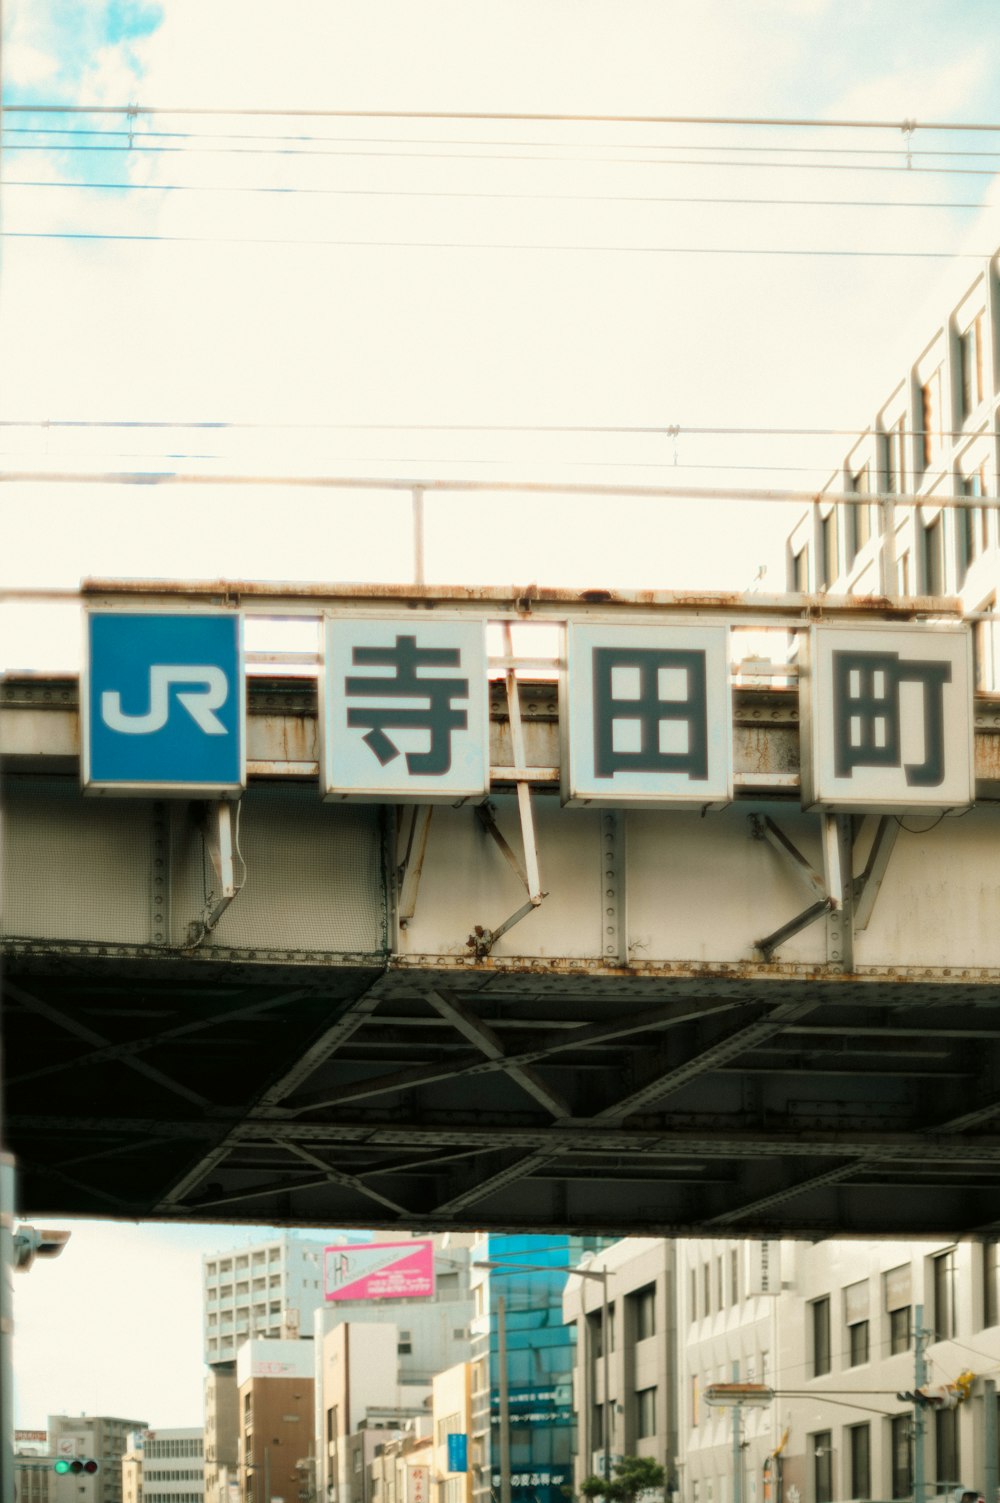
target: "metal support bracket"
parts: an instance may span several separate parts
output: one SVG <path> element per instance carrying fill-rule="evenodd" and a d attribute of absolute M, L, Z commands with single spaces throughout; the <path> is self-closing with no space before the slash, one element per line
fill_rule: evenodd
<path fill-rule="evenodd" d="M 527 891 L 528 901 L 512 914 L 495 930 L 477 924 L 467 942 L 478 958 L 488 955 L 499 938 L 541 904 L 547 893 L 542 889 L 530 786 L 523 778 L 515 783 L 524 859 L 521 863 L 497 827 L 492 806 L 488 802 L 477 806 L 477 814 L 484 828 L 493 839 Z M 515 772 L 525 771 L 526 765 L 518 686 L 514 658 L 511 625 L 507 621 L 503 625 L 504 654 L 506 659 L 505 686 Z"/>
<path fill-rule="evenodd" d="M 753 838 L 767 841 L 779 852 L 814 900 L 809 906 L 775 931 L 754 942 L 754 949 L 768 962 L 781 944 L 822 917 L 827 919 L 827 962 L 839 969 L 850 970 L 853 966 L 853 884 L 851 863 L 852 845 L 850 816 L 822 814 L 824 874 L 820 876 L 794 844 L 768 816 L 750 816 L 750 827 Z"/>
<path fill-rule="evenodd" d="M 878 821 L 865 869 L 854 881 L 853 886 L 855 932 L 861 932 L 867 928 L 898 836 L 900 827 L 897 819 L 892 816 L 881 816 Z"/>
<path fill-rule="evenodd" d="M 194 946 L 200 944 L 214 929 L 224 913 L 243 886 L 244 878 L 237 880 L 236 865 L 239 854 L 236 835 L 240 809 L 240 802 L 219 801 L 200 805 L 199 819 L 205 844 L 217 881 L 217 888 L 209 895 L 201 915 L 188 926 L 188 944 Z"/>
<path fill-rule="evenodd" d="M 853 971 L 853 887 L 852 864 L 853 841 L 851 816 L 839 814 L 822 814 L 822 825 L 824 861 L 827 890 L 830 900 L 826 926 L 828 964 L 846 972 Z"/>
<path fill-rule="evenodd" d="M 170 819 L 168 806 L 162 799 L 153 803 L 152 830 L 152 866 L 150 886 L 150 940 L 153 945 L 166 946 L 170 941 L 170 907 L 171 885 L 170 858 Z"/>
<path fill-rule="evenodd" d="M 397 915 L 400 929 L 405 929 L 414 916 L 419 888 L 428 842 L 433 805 L 417 805 L 412 808 L 406 838 L 405 852 L 397 868 L 397 882 L 398 892 Z"/>
<path fill-rule="evenodd" d="M 629 960 L 628 948 L 625 815 L 623 811 L 603 811 L 601 817 L 601 929 L 603 958 L 608 964 L 627 965 Z"/>

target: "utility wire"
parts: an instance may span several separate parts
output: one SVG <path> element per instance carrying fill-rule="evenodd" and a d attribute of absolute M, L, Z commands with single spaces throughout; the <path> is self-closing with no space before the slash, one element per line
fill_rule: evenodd
<path fill-rule="evenodd" d="M 453 137 L 366 136 L 268 132 L 260 134 L 248 132 L 129 130 L 108 130 L 80 127 L 3 126 L 5 135 L 98 136 L 104 139 L 126 140 L 130 143 L 147 140 L 319 142 L 349 144 L 385 144 L 557 148 L 573 144 L 559 139 L 535 140 Z M 579 143 L 589 148 L 612 151 L 677 149 L 700 152 L 724 150 L 738 153 L 899 157 L 906 147 L 874 147 L 751 145 L 733 142 L 717 142 L 710 145 L 693 142 L 586 141 Z M 1000 156 L 1000 149 L 983 151 L 957 148 L 913 148 L 908 155 L 913 159 L 929 157 L 994 158 Z"/>
<path fill-rule="evenodd" d="M 474 199 L 557 202 L 650 203 L 697 204 L 732 206 L 835 207 L 878 208 L 959 209 L 981 210 L 984 202 L 847 199 L 815 199 L 796 197 L 727 197 L 717 196 L 565 194 L 395 189 L 353 189 L 273 185 L 185 184 L 6 179 L 4 186 L 42 189 L 99 190 L 138 192 L 179 192 L 308 195 L 403 198 Z"/>
<path fill-rule="evenodd" d="M 850 172 L 878 172 L 900 174 L 968 175 L 990 178 L 997 176 L 994 168 L 932 167 L 843 163 L 706 160 L 675 158 L 594 157 L 582 153 L 538 155 L 512 153 L 367 151 L 284 148 L 226 147 L 131 147 L 124 145 L 117 147 L 93 146 L 67 146 L 58 149 L 64 152 L 101 152 L 126 155 L 142 152 L 153 154 L 288 156 L 411 160 L 437 160 L 547 163 L 552 162 L 588 163 L 602 165 L 640 165 L 650 167 L 713 167 L 736 170 L 759 169 Z M 5 151 L 53 151 L 51 146 L 10 143 Z"/>
<path fill-rule="evenodd" d="M 303 431 L 476 432 L 654 435 L 672 438 L 693 435 L 719 436 L 810 437 L 864 437 L 867 430 L 855 428 L 785 428 L 744 426 L 632 425 L 567 425 L 467 423 L 379 423 L 271 422 L 211 420 L 80 419 L 76 418 L 0 419 L 0 427 L 66 428 L 221 429 L 260 431 Z M 941 431 L 940 437 L 955 438 L 964 436 L 965 429 Z"/>
<path fill-rule="evenodd" d="M 327 238 L 301 239 L 285 237 L 219 236 L 69 231 L 1 230 L 0 237 L 10 239 L 236 245 L 262 245 L 339 248 L 449 250 L 474 251 L 581 253 L 703 255 L 845 258 L 964 260 L 987 261 L 990 253 L 944 251 L 722 246 L 633 246 L 621 244 L 558 244 L 509 242 L 401 241 Z"/>
<path fill-rule="evenodd" d="M 219 106 L 167 106 L 59 104 L 4 104 L 0 113 L 120 115 L 132 118 L 166 115 L 241 118 L 308 118 L 454 120 L 580 123 L 629 123 L 655 125 L 690 124 L 694 125 L 792 128 L 896 130 L 908 135 L 917 131 L 970 132 L 1000 132 L 1000 123 L 918 121 L 914 119 L 890 120 L 784 117 L 717 116 L 681 115 L 677 116 L 487 111 L 370 110 L 295 108 L 239 108 Z"/>
<path fill-rule="evenodd" d="M 5 146 L 6 152 L 100 152 L 135 156 L 139 153 L 154 154 L 288 156 L 354 158 L 387 158 L 407 160 L 522 161 L 537 163 L 572 161 L 616 165 L 715 167 L 744 170 L 751 169 L 858 172 L 887 172 L 897 174 L 971 175 L 991 178 L 996 175 L 995 169 L 978 168 L 912 166 L 902 161 L 895 165 L 886 164 L 814 162 L 734 161 L 722 159 L 623 157 L 594 157 L 580 152 L 542 156 L 508 151 L 491 153 L 474 152 L 333 150 L 290 147 L 263 148 L 259 147 L 151 146 L 143 144 L 99 145 L 70 144 L 55 148 L 51 145 L 9 142 Z"/>

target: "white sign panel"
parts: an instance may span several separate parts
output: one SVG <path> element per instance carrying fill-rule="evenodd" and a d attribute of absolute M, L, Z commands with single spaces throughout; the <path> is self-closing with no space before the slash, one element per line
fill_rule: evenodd
<path fill-rule="evenodd" d="M 781 1242 L 773 1239 L 752 1240 L 747 1243 L 747 1295 L 776 1295 L 781 1293 Z"/>
<path fill-rule="evenodd" d="M 485 621 L 426 619 L 417 614 L 394 619 L 328 618 L 326 625 L 326 653 L 321 720 L 323 793 L 325 798 L 453 803 L 486 795 L 489 783 L 488 697 Z"/>
<path fill-rule="evenodd" d="M 429 1503 L 430 1472 L 429 1467 L 422 1465 L 418 1466 L 407 1466 L 406 1470 L 407 1478 L 407 1503 Z"/>
<path fill-rule="evenodd" d="M 727 626 L 680 625 L 657 627 L 570 624 L 567 629 L 567 661 L 560 712 L 564 803 L 611 806 L 641 803 L 670 807 L 727 803 L 732 798 L 732 728 Z"/>
<path fill-rule="evenodd" d="M 971 637 L 967 628 L 940 625 L 931 630 L 925 625 L 856 629 L 833 625 L 813 628 L 804 667 L 809 689 L 803 697 L 802 805 L 833 809 L 935 810 L 968 806 L 974 797 Z"/>

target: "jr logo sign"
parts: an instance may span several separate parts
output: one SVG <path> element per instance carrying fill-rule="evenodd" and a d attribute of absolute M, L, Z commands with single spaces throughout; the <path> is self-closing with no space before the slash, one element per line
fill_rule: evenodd
<path fill-rule="evenodd" d="M 150 667 L 149 701 L 150 707 L 146 713 L 133 714 L 123 711 L 121 692 L 112 690 L 104 691 L 101 697 L 101 718 L 112 730 L 123 734 L 142 735 L 152 734 L 166 727 L 170 711 L 170 689 L 172 685 L 198 685 L 197 689 L 177 693 L 176 698 L 206 735 L 226 735 L 226 727 L 213 712 L 225 703 L 231 689 L 226 676 L 220 668 L 208 665 L 156 665 Z"/>
<path fill-rule="evenodd" d="M 165 794 L 173 793 L 207 797 L 239 792 L 244 782 L 244 699 L 240 617 L 226 614 L 213 615 L 94 612 L 88 617 L 88 661 L 84 696 L 84 785 L 87 790 Z"/>

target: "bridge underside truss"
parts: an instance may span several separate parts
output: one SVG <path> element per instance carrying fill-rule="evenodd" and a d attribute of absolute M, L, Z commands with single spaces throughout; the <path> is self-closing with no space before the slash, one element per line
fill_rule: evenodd
<path fill-rule="evenodd" d="M 19 1163 L 20 1205 L 25 1213 L 356 1227 L 523 1229 L 738 1235 L 988 1234 L 1000 1225 L 1000 1021 L 996 986 L 942 978 L 924 983 L 818 974 L 813 967 L 651 967 L 641 974 L 514 962 L 364 962 L 320 966 L 89 955 L 14 954 L 5 969 L 6 1137 Z"/>

